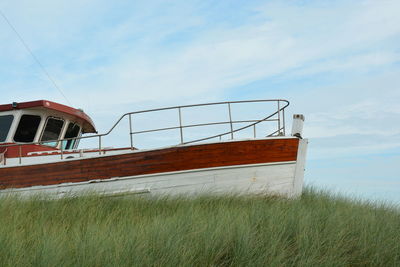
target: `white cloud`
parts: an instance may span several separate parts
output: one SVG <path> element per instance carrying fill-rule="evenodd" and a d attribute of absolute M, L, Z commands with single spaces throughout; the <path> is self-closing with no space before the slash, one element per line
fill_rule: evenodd
<path fill-rule="evenodd" d="M 397 64 L 400 59 L 398 48 L 391 38 L 400 38 L 400 19 L 396 11 L 400 9 L 400 1 L 327 2 L 320 4 L 296 5 L 292 2 L 275 1 L 255 9 L 255 15 L 246 19 L 239 25 L 226 23 L 207 25 L 207 12 L 198 8 L 199 3 L 187 2 L 184 6 L 163 4 L 159 2 L 138 5 L 120 4 L 116 6 L 102 1 L 81 1 L 57 2 L 44 0 L 35 3 L 35 9 L 30 1 L 20 1 L 18 6 L 27 6 L 21 10 L 11 0 L 1 5 L 35 52 L 39 53 L 46 67 L 73 103 L 90 111 L 115 109 L 115 105 L 156 101 L 166 103 L 221 99 L 230 88 L 250 83 L 257 80 L 280 76 L 289 80 L 298 77 L 310 77 L 323 73 L 335 74 L 340 81 L 342 75 L 359 77 Z M 364 133 L 377 134 L 392 134 L 398 131 L 398 125 L 386 130 L 381 123 L 386 124 L 396 116 L 397 102 L 388 104 L 398 83 L 398 66 L 382 87 L 380 74 L 369 78 L 364 85 L 342 80 L 342 84 L 316 86 L 310 90 L 300 89 L 290 92 L 289 97 L 295 100 L 309 117 L 307 135 L 314 137 Z M 3 39 L 14 40 L 13 44 L 2 42 L 0 47 L 6 51 L 0 58 L 11 60 L 15 66 L 22 64 L 25 68 L 16 68 L 11 76 L 18 82 L 8 80 L 0 75 L 3 102 L 36 98 L 48 98 L 65 102 L 60 95 L 33 64 L 26 52 L 16 45 L 16 39 L 8 29 Z M 185 36 L 185 31 L 194 31 L 183 41 L 164 41 L 171 35 Z M 48 44 L 51 48 L 49 54 L 44 53 Z M 16 96 L 15 90 L 25 93 Z M 26 74 L 31 70 L 35 75 Z"/>
<path fill-rule="evenodd" d="M 339 71 L 365 71 L 398 62 L 399 54 L 390 50 L 386 51 L 377 51 L 374 45 L 400 32 L 400 20 L 393 11 L 399 4 L 393 1 L 386 5 L 370 2 L 360 6 L 352 5 L 349 10 L 342 6 L 331 10 L 319 8 L 291 7 L 284 10 L 288 5 L 267 9 L 264 19 L 234 28 L 218 28 L 204 33 L 178 51 L 166 51 L 161 48 L 161 52 L 155 51 L 155 57 L 149 58 L 136 55 L 134 51 L 127 51 L 126 57 L 107 68 L 103 69 L 104 73 L 116 78 L 113 84 L 121 98 L 125 100 L 134 95 L 137 101 L 147 100 L 155 95 L 164 98 L 192 96 L 211 93 L 215 91 L 223 92 L 224 89 L 292 71 L 306 72 L 304 74 Z M 325 28 L 321 26 L 307 34 L 297 36 L 296 31 L 304 32 L 310 31 L 308 26 L 317 25 L 324 21 L 328 24 Z M 288 22 L 305 21 L 294 29 L 285 26 Z M 372 21 L 368 16 L 378 7 L 379 12 Z M 269 14 L 280 14 L 272 18 L 272 21 L 268 21 Z M 146 88 L 144 92 L 138 88 Z M 372 22 L 374 27 L 368 27 Z M 315 36 L 309 39 L 309 35 Z M 341 14 L 344 9 L 348 10 Z"/>

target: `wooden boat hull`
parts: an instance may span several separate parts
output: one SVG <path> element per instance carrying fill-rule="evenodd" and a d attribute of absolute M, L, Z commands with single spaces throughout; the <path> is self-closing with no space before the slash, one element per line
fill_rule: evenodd
<path fill-rule="evenodd" d="M 165 193 L 169 194 L 215 193 L 237 192 L 244 193 L 269 193 L 294 197 L 300 195 L 303 182 L 304 166 L 307 140 L 289 137 L 234 141 L 180 146 L 146 151 L 135 151 L 118 155 L 106 155 L 90 158 L 81 158 L 65 160 L 58 162 L 0 168 L 0 180 L 1 194 L 13 192 L 25 195 L 46 192 L 60 196 L 91 191 L 101 192 L 108 194 L 131 193 Z"/>

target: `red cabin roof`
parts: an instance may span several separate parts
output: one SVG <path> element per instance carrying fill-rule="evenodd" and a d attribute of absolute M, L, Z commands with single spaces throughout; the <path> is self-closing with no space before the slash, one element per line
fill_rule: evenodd
<path fill-rule="evenodd" d="M 46 100 L 36 100 L 38 101 L 23 102 L 10 104 L 0 105 L 0 111 L 9 111 L 18 109 L 41 108 L 48 109 L 63 113 L 74 117 L 78 120 L 82 122 L 83 129 L 83 133 L 95 133 L 96 129 L 94 124 L 90 117 L 81 110 L 57 103 Z"/>

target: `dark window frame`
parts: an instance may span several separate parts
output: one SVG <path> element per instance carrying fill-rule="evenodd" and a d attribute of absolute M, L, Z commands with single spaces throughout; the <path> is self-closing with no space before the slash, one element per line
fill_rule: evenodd
<path fill-rule="evenodd" d="M 0 139 L 0 143 L 2 142 L 6 142 L 8 137 L 10 134 L 11 129 L 13 125 L 15 117 L 14 114 L 3 114 L 5 115 L 0 115 L 0 117 L 12 117 L 11 122 L 8 127 L 8 131 L 5 133 L 4 140 Z"/>
<path fill-rule="evenodd" d="M 70 138 L 77 138 L 81 137 L 82 133 L 82 126 L 78 123 L 73 121 L 69 121 L 67 125 L 65 126 L 66 128 L 63 138 L 63 139 Z M 62 148 L 67 150 L 74 149 L 79 145 L 79 143 L 80 139 L 76 139 L 74 140 L 62 141 L 61 143 Z M 66 137 L 67 133 L 68 133 L 68 129 L 71 124 L 73 126 L 71 127 L 77 126 L 79 127 L 77 135 L 74 137 Z M 64 147 L 64 142 L 66 143 Z M 67 147 L 68 144 L 68 149 Z"/>
<path fill-rule="evenodd" d="M 27 113 L 22 113 L 18 118 L 18 122 L 15 130 L 13 133 L 12 138 L 14 142 L 19 143 L 32 143 L 36 140 L 35 139 L 39 132 L 41 123 L 43 119 L 43 117 L 42 115 Z M 40 118 L 40 119 L 37 125 L 35 133 L 33 137 L 32 141 L 18 141 L 16 140 L 17 134 L 20 129 L 20 125 L 22 120 L 24 116 L 34 116 Z"/>
<path fill-rule="evenodd" d="M 58 147 L 58 146 L 60 142 L 51 142 L 49 142 L 54 140 L 42 140 L 44 134 L 46 130 L 47 124 L 48 126 L 48 121 L 51 119 L 62 121 L 62 125 L 57 139 L 55 140 L 60 140 L 61 137 L 64 131 L 64 128 L 66 124 L 64 119 L 63 119 L 59 117 L 52 116 L 48 116 L 42 128 L 41 134 L 40 135 L 39 142 L 44 145 L 54 147 Z M 54 143 L 54 145 L 52 144 Z"/>

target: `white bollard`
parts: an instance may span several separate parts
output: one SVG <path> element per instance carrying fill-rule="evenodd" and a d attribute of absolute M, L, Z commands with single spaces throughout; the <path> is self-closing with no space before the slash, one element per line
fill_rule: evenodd
<path fill-rule="evenodd" d="M 302 138 L 302 134 L 303 126 L 305 118 L 304 115 L 300 114 L 294 114 L 293 117 L 292 134 L 292 136 L 295 136 L 299 138 Z"/>

